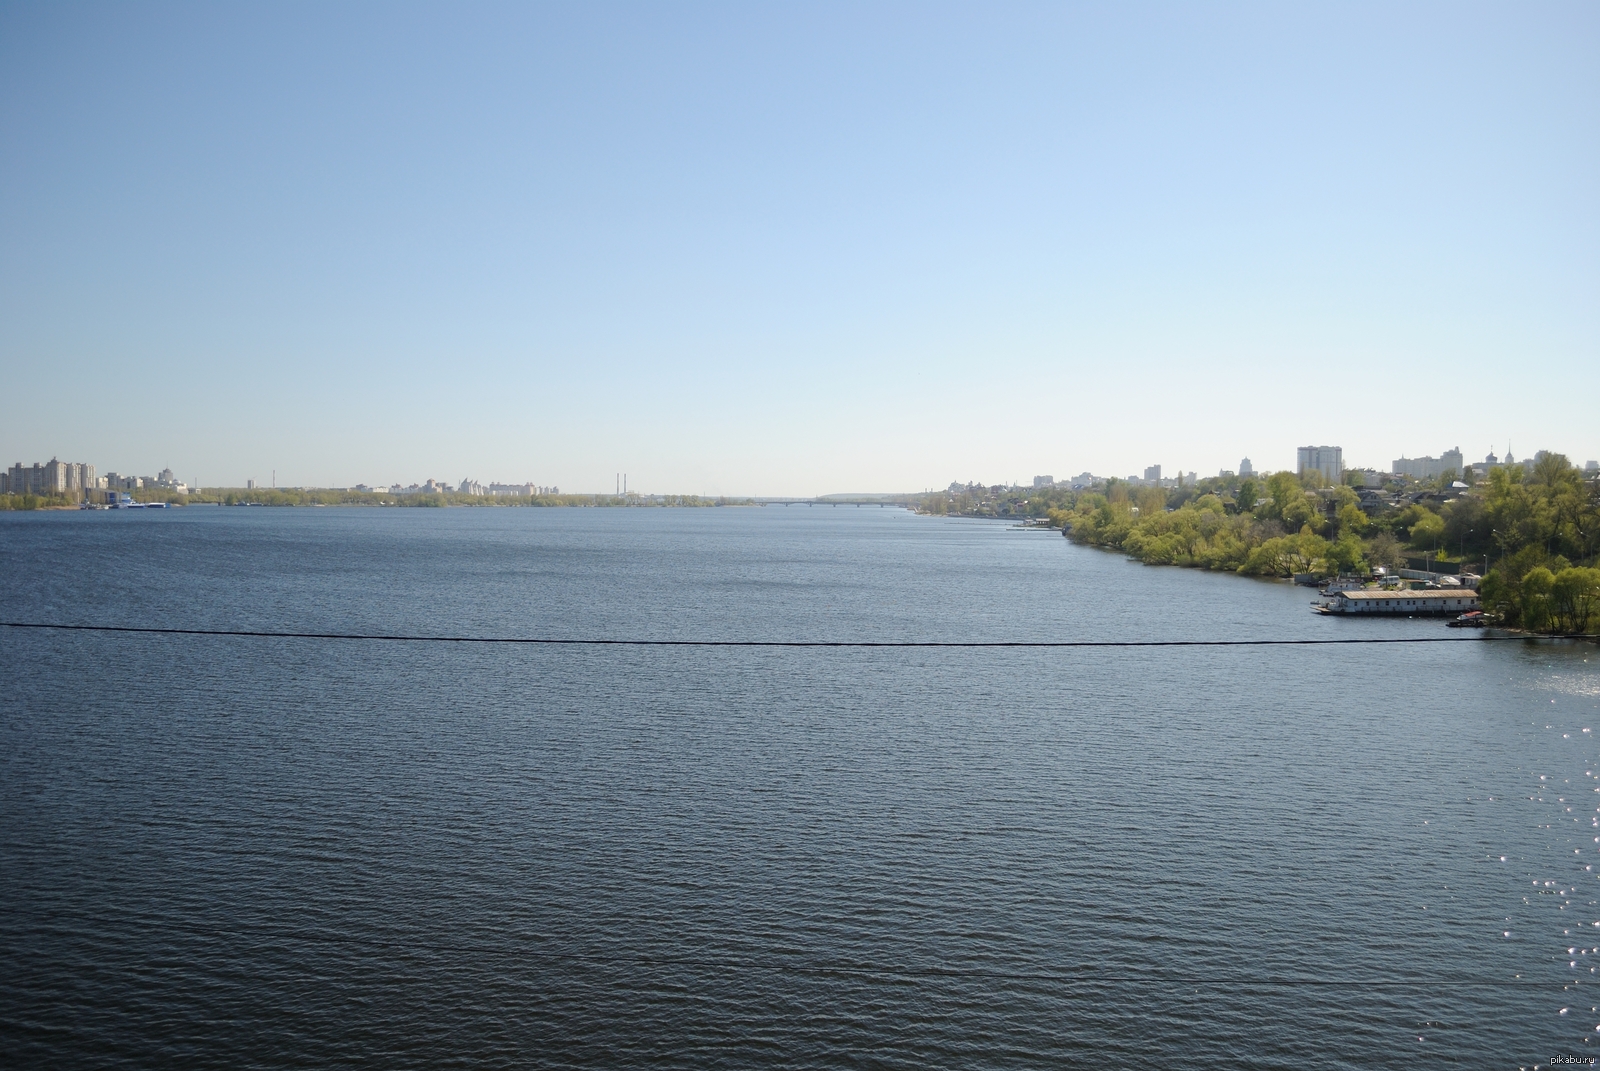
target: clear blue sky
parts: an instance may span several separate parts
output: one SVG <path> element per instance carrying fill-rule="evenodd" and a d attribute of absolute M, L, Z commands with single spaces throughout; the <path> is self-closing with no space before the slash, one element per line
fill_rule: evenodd
<path fill-rule="evenodd" d="M 0 12 L 0 454 L 5 463 L 60 457 L 136 474 L 168 466 L 205 484 L 344 484 L 466 477 L 608 490 L 619 470 L 641 491 L 772 494 L 913 489 L 960 480 L 1184 469 L 1292 466 L 1297 444 L 1343 444 L 1348 465 L 1382 465 L 1402 454 L 1559 449 L 1581 463 L 1600 451 L 1600 4 L 754 5 L 4 4 Z"/>

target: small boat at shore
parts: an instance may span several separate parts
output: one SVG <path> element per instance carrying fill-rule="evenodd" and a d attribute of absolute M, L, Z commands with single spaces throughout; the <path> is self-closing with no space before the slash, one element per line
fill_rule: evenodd
<path fill-rule="evenodd" d="M 1485 627 L 1487 623 L 1485 615 L 1481 610 L 1473 610 L 1462 614 L 1446 623 L 1449 628 L 1478 628 Z"/>

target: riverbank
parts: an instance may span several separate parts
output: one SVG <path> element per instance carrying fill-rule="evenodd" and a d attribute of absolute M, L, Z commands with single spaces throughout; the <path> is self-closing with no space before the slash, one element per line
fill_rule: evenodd
<path fill-rule="evenodd" d="M 1379 567 L 1393 574 L 1424 561 L 1430 571 L 1466 573 L 1481 560 L 1483 607 L 1507 625 L 1540 634 L 1583 634 L 1600 621 L 1600 480 L 1587 478 L 1562 455 L 1541 453 L 1532 468 L 1500 466 L 1473 487 L 1453 482 L 1379 489 L 1324 484 L 1319 473 L 1278 472 L 1264 477 L 1217 477 L 1170 489 L 1112 480 L 1099 489 L 1074 492 L 1055 488 L 957 487 L 922 497 L 918 512 L 1038 522 L 1041 516 L 1075 542 L 1115 550 L 1146 565 L 1170 565 L 1264 577 L 1370 575 Z"/>

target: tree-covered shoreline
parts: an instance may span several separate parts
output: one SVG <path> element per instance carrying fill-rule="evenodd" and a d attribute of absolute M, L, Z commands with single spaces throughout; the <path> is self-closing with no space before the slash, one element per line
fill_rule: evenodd
<path fill-rule="evenodd" d="M 1097 490 L 980 488 L 974 485 L 924 496 L 917 508 L 926 513 L 1032 520 L 1050 524 L 1078 543 L 1119 550 L 1144 564 L 1184 566 L 1259 576 L 1370 574 L 1377 565 L 1393 571 L 1419 556 L 1460 571 L 1484 571 L 1480 589 L 1484 607 L 1504 625 L 1542 632 L 1583 633 L 1600 626 L 1600 480 L 1588 479 L 1561 454 L 1541 454 L 1533 466 L 1499 466 L 1471 488 L 1454 485 L 1454 476 L 1386 495 L 1361 495 L 1354 486 L 1326 486 L 1319 473 L 1278 472 L 1261 477 L 1215 477 L 1170 489 L 1111 480 Z"/>

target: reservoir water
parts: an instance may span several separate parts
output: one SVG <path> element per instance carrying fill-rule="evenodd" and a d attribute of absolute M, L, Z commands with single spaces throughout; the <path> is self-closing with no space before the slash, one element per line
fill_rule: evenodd
<path fill-rule="evenodd" d="M 560 648 L 0 630 L 0 1052 L 11 1067 L 855 1067 L 1518 1068 L 1600 1048 L 1600 647 L 1554 642 L 1235 648 L 949 649 Z M 180 627 L 562 637 L 828 640 L 1179 639 L 1445 635 L 1440 620 L 1332 620 L 1310 614 L 1308 589 L 1186 570 L 1145 568 L 1049 534 L 884 509 L 191 509 L 162 512 L 0 514 L 0 620 Z"/>

